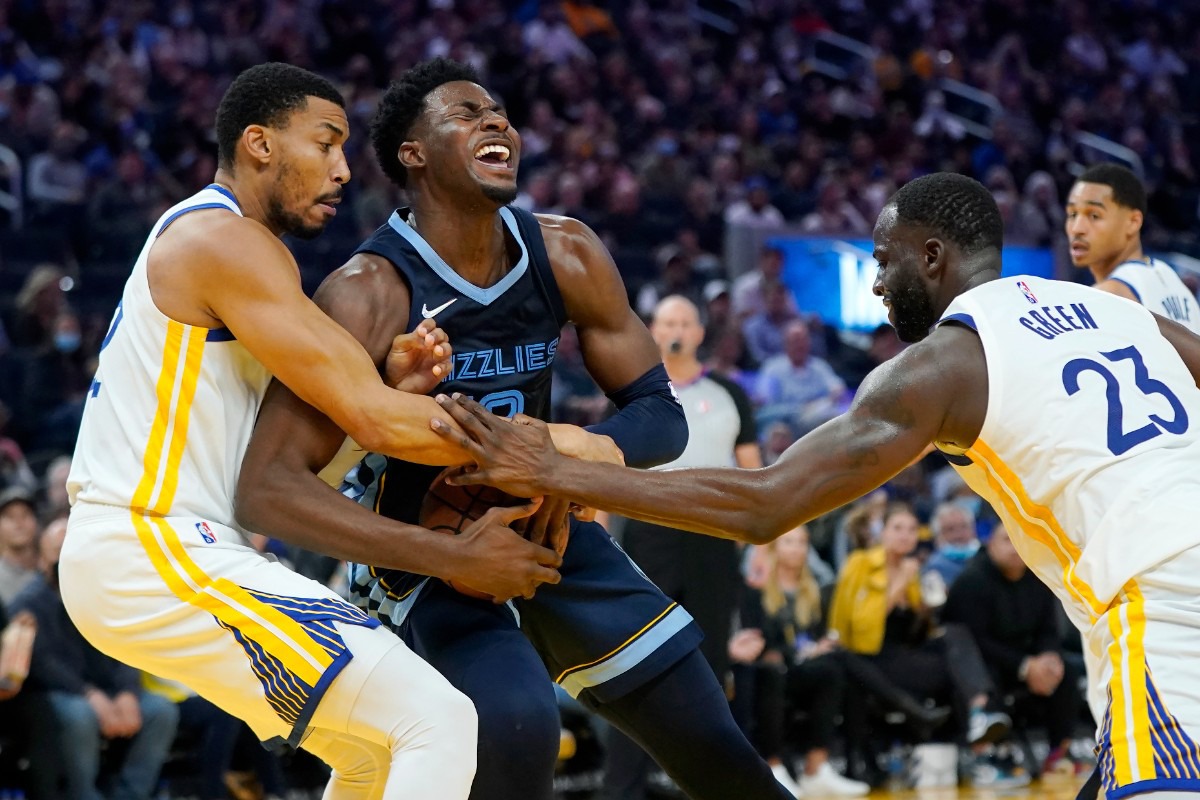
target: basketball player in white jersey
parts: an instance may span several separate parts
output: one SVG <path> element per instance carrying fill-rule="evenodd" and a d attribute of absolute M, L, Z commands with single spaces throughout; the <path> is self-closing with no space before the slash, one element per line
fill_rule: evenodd
<path fill-rule="evenodd" d="M 1139 302 L 1152 311 L 1180 323 L 1195 333 L 1200 333 L 1200 318 L 1195 297 L 1168 263 L 1146 256 L 1142 249 L 1140 234 L 1147 205 L 1145 188 L 1135 174 L 1124 166 L 1106 163 L 1090 167 L 1077 178 L 1070 191 L 1066 205 L 1065 229 L 1069 239 L 1071 259 L 1076 268 L 1088 268 L 1094 277 L 1096 288 Z"/>
<path fill-rule="evenodd" d="M 372 360 L 355 339 L 303 295 L 297 265 L 279 236 L 316 236 L 334 214 L 349 173 L 342 147 L 349 131 L 341 97 L 330 83 L 300 68 L 270 63 L 246 71 L 229 88 L 216 115 L 220 168 L 213 184 L 171 209 L 156 223 L 131 273 L 101 352 L 68 482 L 73 507 L 60 566 L 63 599 L 74 622 L 89 641 L 117 659 L 166 679 L 177 680 L 249 724 L 263 740 L 279 739 L 308 749 L 334 768 L 325 797 L 335 800 L 467 798 L 476 764 L 476 715 L 469 700 L 377 623 L 323 586 L 293 573 L 247 546 L 247 533 L 233 513 L 235 487 L 256 416 L 272 375 L 375 452 L 451 464 L 464 455 L 428 430 L 432 399 L 385 387 Z M 449 537 L 391 521 L 334 538 L 311 532 L 295 543 L 333 555 L 450 577 L 503 597 L 530 593 L 542 582 L 558 580 L 559 555 L 520 538 L 504 524 L 533 512 L 536 502 L 511 512 L 489 513 L 463 536 Z M 398 345 L 396 364 L 407 388 L 424 393 L 442 377 L 450 347 L 431 324 Z"/>
<path fill-rule="evenodd" d="M 1107 700 L 1099 731 L 1101 780 L 1108 798 L 1200 792 L 1200 582 L 1200 527 L 1195 520 L 1200 488 L 1200 337 L 1136 304 L 1090 287 L 1026 276 L 1001 278 L 1002 221 L 995 202 L 983 186 L 963 176 L 939 172 L 901 187 L 883 210 L 874 229 L 874 254 L 880 265 L 874 287 L 902 339 L 917 343 L 870 374 L 848 412 L 799 440 L 772 466 L 761 470 L 695 469 L 631 473 L 620 467 L 580 463 L 556 454 L 539 422 L 518 418 L 513 425 L 465 399 L 439 398 L 467 435 L 433 419 L 431 426 L 470 451 L 478 466 L 453 479 L 458 484 L 488 483 L 525 497 L 548 492 L 627 516 L 751 542 L 762 543 L 873 490 L 908 465 L 932 442 L 995 509 L 1027 564 L 1060 596 L 1102 670 Z"/>

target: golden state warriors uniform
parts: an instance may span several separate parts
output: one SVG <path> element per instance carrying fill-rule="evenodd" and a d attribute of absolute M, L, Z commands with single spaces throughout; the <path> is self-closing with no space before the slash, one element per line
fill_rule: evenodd
<path fill-rule="evenodd" d="M 148 256 L 157 238 L 181 215 L 200 210 L 241 214 L 233 195 L 214 184 L 169 210 L 155 225 L 137 261 L 101 347 L 98 370 L 87 401 L 68 484 L 72 508 L 60 569 L 63 599 L 75 623 L 89 640 L 113 657 L 164 678 L 177 680 L 250 723 L 260 738 L 299 741 L 323 692 L 351 657 L 333 623 L 372 627 L 379 624 L 320 584 L 297 575 L 253 550 L 234 517 L 233 500 L 242 461 L 270 375 L 228 331 L 181 324 L 165 316 L 153 302 L 147 276 Z"/>
<path fill-rule="evenodd" d="M 1195 297 L 1170 265 L 1157 259 L 1149 259 L 1145 261 L 1138 260 L 1123 262 L 1108 277 L 1125 285 L 1146 308 L 1186 327 L 1194 333 L 1200 334 L 1200 318 Z"/>
<path fill-rule="evenodd" d="M 1105 698 L 1099 733 L 1101 775 L 1108 798 L 1153 791 L 1200 791 L 1200 647 L 1200 528 L 1195 515 L 1200 502 L 1200 389 L 1175 349 L 1161 334 L 1149 310 L 1120 297 L 1078 285 L 1017 275 L 990 282 L 957 297 L 939 323 L 959 323 L 977 331 L 984 348 L 989 382 L 986 418 L 977 441 L 963 453 L 946 454 L 971 487 L 991 503 L 1004 522 L 1025 562 L 1061 599 L 1082 633 Z"/>
<path fill-rule="evenodd" d="M 412 647 L 457 683 L 432 639 L 450 639 L 448 633 L 476 614 L 489 617 L 488 626 L 519 627 L 532 643 L 550 675 L 575 697 L 585 691 L 602 702 L 618 697 L 670 667 L 697 645 L 702 635 L 688 612 L 661 592 L 635 566 L 599 524 L 574 522 L 558 585 L 542 585 L 532 600 L 516 599 L 499 612 L 490 602 L 465 599 L 441 583 L 420 575 L 359 565 L 352 569 L 351 598 L 405 637 Z M 513 268 L 493 286 L 485 289 L 471 284 L 455 272 L 406 221 L 405 210 L 398 211 L 358 249 L 390 260 L 411 291 L 408 331 L 427 318 L 435 318 L 454 346 L 452 372 L 436 391 L 442 393 L 462 392 L 501 416 L 521 413 L 545 419 L 549 414 L 552 365 L 566 314 L 536 217 L 520 209 L 506 206 L 498 214 L 522 253 Z M 415 525 L 423 496 L 441 469 L 371 454 L 349 475 L 344 491 L 384 515 Z"/>

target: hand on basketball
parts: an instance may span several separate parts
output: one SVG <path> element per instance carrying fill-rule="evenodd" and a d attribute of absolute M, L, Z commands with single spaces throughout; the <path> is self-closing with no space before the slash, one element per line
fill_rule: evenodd
<path fill-rule="evenodd" d="M 536 544 L 548 546 L 561 556 L 565 553 L 570 529 L 570 514 L 574 506 L 570 501 L 559 497 L 550 496 L 545 498 L 540 509 L 522 523 L 513 524 L 514 529 L 523 532 L 528 540 Z"/>
<path fill-rule="evenodd" d="M 385 378 L 388 385 L 398 390 L 416 394 L 426 394 L 434 389 L 450 372 L 452 355 L 452 349 L 446 333 L 432 320 L 424 320 L 414 331 L 398 335 L 393 341 L 385 365 Z"/>
<path fill-rule="evenodd" d="M 520 414 L 510 420 L 492 414 L 470 398 L 456 394 L 453 398 L 439 394 L 436 400 L 463 430 L 454 430 L 436 418 L 431 423 L 433 430 L 466 451 L 475 463 L 474 467 L 465 467 L 446 480 L 453 485 L 490 485 L 518 497 L 532 497 L 545 495 L 539 480 L 554 469 L 557 460 L 563 457 L 555 448 L 546 423 Z"/>
<path fill-rule="evenodd" d="M 452 585 L 458 583 L 493 597 L 495 602 L 502 603 L 514 597 L 532 598 L 538 587 L 545 583 L 557 584 L 562 579 L 557 569 L 562 563 L 561 557 L 551 550 L 526 540 L 509 527 L 511 523 L 530 517 L 542 504 L 541 497 L 523 505 L 510 507 L 493 507 L 456 537 L 463 547 L 463 552 L 456 565 L 460 573 L 452 577 Z"/>

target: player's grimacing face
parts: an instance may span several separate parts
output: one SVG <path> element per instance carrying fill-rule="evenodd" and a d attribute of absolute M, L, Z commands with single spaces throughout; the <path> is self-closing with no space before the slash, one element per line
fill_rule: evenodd
<path fill-rule="evenodd" d="M 344 185 L 351 176 L 343 149 L 350 129 L 344 110 L 333 102 L 309 96 L 305 108 L 295 110 L 286 127 L 272 130 L 272 141 L 277 149 L 274 180 L 268 206 L 268 213 L 273 222 L 286 233 L 302 238 L 312 238 L 319 234 L 336 214 L 336 205 L 340 202 Z"/>
<path fill-rule="evenodd" d="M 517 176 L 521 147 L 521 136 L 509 122 L 506 110 L 479 85 L 466 81 L 455 81 L 442 85 L 429 94 L 425 102 L 425 135 L 427 151 L 427 165 L 450 174 L 460 174 L 476 185 L 489 200 L 502 204 L 511 203 L 517 197 Z"/>
<path fill-rule="evenodd" d="M 882 299 L 888 311 L 888 318 L 901 340 L 909 343 L 924 340 L 937 319 L 931 296 L 920 274 L 921 256 L 926 238 L 917 230 L 899 219 L 894 206 L 888 206 L 881 212 L 873 233 L 874 249 L 873 256 L 878 264 L 877 275 L 873 287 L 874 294 Z"/>
<path fill-rule="evenodd" d="M 1140 230 L 1140 214 L 1115 202 L 1110 185 L 1077 181 L 1069 193 L 1065 209 L 1065 231 L 1067 235 L 1072 263 L 1081 268 L 1116 261 Z"/>

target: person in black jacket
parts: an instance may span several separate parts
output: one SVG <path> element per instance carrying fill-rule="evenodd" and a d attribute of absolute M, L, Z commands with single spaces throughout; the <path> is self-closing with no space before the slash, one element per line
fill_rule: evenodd
<path fill-rule="evenodd" d="M 66 531 L 65 517 L 48 524 L 39 541 L 40 575 L 13 600 L 12 612 L 30 611 L 37 620 L 37 632 L 26 689 L 46 695 L 58 728 L 57 756 L 66 784 L 65 796 L 80 800 L 100 800 L 97 782 L 103 740 L 129 739 L 109 800 L 149 800 L 156 789 L 160 767 L 166 759 L 176 731 L 178 712 L 170 700 L 141 691 L 139 672 L 101 653 L 89 644 L 68 617 L 59 592 L 58 561 Z"/>
<path fill-rule="evenodd" d="M 1047 765 L 1066 755 L 1083 697 L 1078 687 L 1079 673 L 1062 658 L 1057 601 L 1049 588 L 1030 572 L 1015 549 L 1003 524 L 996 524 L 985 551 L 977 554 L 951 586 L 943 612 L 943 620 L 965 624 L 969 628 L 1000 691 L 1006 694 L 1015 694 L 1022 706 L 1044 719 L 1052 749 Z"/>

